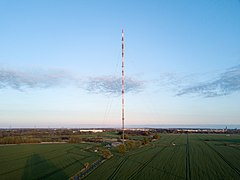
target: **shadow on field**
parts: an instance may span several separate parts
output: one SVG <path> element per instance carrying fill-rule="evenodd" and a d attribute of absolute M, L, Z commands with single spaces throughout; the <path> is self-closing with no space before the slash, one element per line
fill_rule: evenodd
<path fill-rule="evenodd" d="M 58 179 L 67 179 L 68 177 L 62 170 L 58 168 L 48 160 L 44 158 L 37 154 L 33 154 L 33 155 L 29 157 L 25 165 L 23 174 L 21 179 L 23 180 L 36 179 L 45 179 L 50 178 L 51 175 L 57 176 Z"/>

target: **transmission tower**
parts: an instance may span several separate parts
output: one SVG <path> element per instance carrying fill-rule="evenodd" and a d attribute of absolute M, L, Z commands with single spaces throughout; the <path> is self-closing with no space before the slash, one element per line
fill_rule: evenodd
<path fill-rule="evenodd" d="M 122 135 L 123 145 L 124 143 L 124 32 L 122 28 Z"/>

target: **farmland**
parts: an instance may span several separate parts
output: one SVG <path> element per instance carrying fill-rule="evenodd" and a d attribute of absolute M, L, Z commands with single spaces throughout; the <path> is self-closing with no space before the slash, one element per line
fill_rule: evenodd
<path fill-rule="evenodd" d="M 84 163 L 90 163 L 96 160 L 99 156 L 99 155 L 90 151 L 86 151 L 93 146 L 90 144 L 21 144 L 23 145 L 18 145 L 0 146 L 0 179 L 66 179 L 71 176 L 84 167 Z"/>
<path fill-rule="evenodd" d="M 142 146 L 131 149 L 124 153 L 119 153 L 116 148 L 109 148 L 114 155 L 88 174 L 85 179 L 120 179 L 212 179 L 240 179 L 240 135 L 212 134 L 160 134 L 161 138 Z M 25 144 L 0 146 L 0 179 L 67 179 L 77 173 L 83 168 L 85 163 L 91 163 L 100 158 L 101 154 L 94 152 L 95 147 L 104 146 L 102 143 L 86 143 L 70 144 L 66 143 L 52 144 Z M 109 138 L 116 137 L 113 133 L 109 134 Z M 143 136 L 133 137 L 140 140 Z"/>
<path fill-rule="evenodd" d="M 116 155 L 111 159 L 105 163 L 87 177 L 87 179 L 93 179 L 98 176 L 101 179 L 169 179 L 240 179 L 240 136 L 233 136 L 229 137 L 225 135 L 221 135 L 179 134 L 175 135 L 169 134 L 167 135 L 162 135 L 161 140 L 140 148 L 135 151 L 127 153 L 124 155 Z"/>

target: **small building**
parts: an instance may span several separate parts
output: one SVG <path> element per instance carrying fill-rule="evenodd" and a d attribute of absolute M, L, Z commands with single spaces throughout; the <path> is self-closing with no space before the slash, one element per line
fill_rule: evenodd
<path fill-rule="evenodd" d="M 103 132 L 103 130 L 99 129 L 83 129 L 79 131 L 82 132 L 90 132 L 94 133 Z"/>

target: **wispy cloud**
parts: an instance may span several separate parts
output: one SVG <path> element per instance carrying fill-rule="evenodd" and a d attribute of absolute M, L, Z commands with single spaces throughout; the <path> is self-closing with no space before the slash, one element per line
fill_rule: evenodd
<path fill-rule="evenodd" d="M 71 79 L 69 75 L 66 72 L 62 71 L 50 70 L 52 71 L 42 71 L 44 70 L 38 71 L 21 71 L 5 69 L 1 68 L 0 71 L 0 89 L 6 88 L 10 88 L 18 90 L 23 91 L 27 88 L 49 88 L 54 86 L 58 86 L 65 81 Z"/>
<path fill-rule="evenodd" d="M 223 96 L 227 95 L 240 91 L 240 65 L 228 69 L 224 72 L 219 74 L 214 80 L 210 80 L 198 83 L 191 85 L 185 86 L 179 89 L 176 95 L 179 96 L 191 94 L 191 95 L 195 95 L 204 97 L 209 98 L 207 97 L 212 97 Z"/>
<path fill-rule="evenodd" d="M 25 91 L 31 89 L 41 88 L 43 89 L 55 87 L 59 87 L 74 86 L 85 90 L 90 93 L 109 95 L 117 95 L 121 94 L 121 79 L 116 77 L 110 76 L 105 76 L 78 78 L 80 77 L 73 76 L 65 71 L 61 70 L 54 70 L 52 69 L 47 71 L 45 70 L 22 71 L 7 69 L 0 68 L 0 89 L 9 88 L 21 91 Z M 143 86 L 143 81 L 139 81 L 135 79 L 131 78 L 126 78 L 126 84 L 125 89 L 126 93 L 129 92 L 138 92 L 142 90 Z"/>
<path fill-rule="evenodd" d="M 87 87 L 86 88 L 88 92 L 93 93 L 97 93 L 104 94 L 109 95 L 107 94 L 114 95 L 120 95 L 121 93 L 121 78 L 119 78 L 112 76 L 106 76 L 102 77 L 98 77 L 90 78 L 87 83 Z M 138 92 L 142 90 L 144 85 L 144 82 L 131 78 L 126 78 L 125 83 L 125 91 L 126 93 L 131 92 Z"/>

